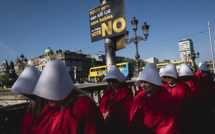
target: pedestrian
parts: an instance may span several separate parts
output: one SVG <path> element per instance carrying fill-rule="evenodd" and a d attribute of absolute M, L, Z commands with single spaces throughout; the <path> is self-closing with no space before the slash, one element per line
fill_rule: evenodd
<path fill-rule="evenodd" d="M 177 121 L 175 117 L 176 107 L 174 104 L 173 99 L 169 92 L 163 87 L 162 86 L 161 80 L 156 65 L 153 63 L 148 63 L 139 75 L 135 83 L 136 86 L 140 86 L 143 90 L 142 92 L 137 95 L 134 99 L 132 103 L 132 107 L 130 113 L 130 120 L 128 129 L 130 134 L 150 134 L 154 133 L 159 134 L 174 134 L 178 132 L 177 127 Z"/>
<path fill-rule="evenodd" d="M 174 100 L 175 104 L 177 108 L 177 116 L 179 120 L 179 124 L 180 128 L 179 128 L 181 133 L 189 133 L 189 131 L 191 119 L 189 115 L 192 114 L 189 112 L 190 106 L 190 92 L 191 94 L 190 88 L 187 84 L 179 81 L 178 78 L 177 70 L 175 64 L 171 63 L 168 63 L 165 67 L 163 71 L 160 76 L 164 78 L 165 78 L 166 83 L 163 83 L 162 86 L 164 86 L 172 96 Z"/>
<path fill-rule="evenodd" d="M 101 134 L 105 133 L 105 125 L 103 117 L 99 109 L 96 104 L 85 92 L 80 89 L 76 88 L 73 84 L 68 72 L 63 61 L 58 60 L 56 61 L 48 61 L 40 77 L 33 93 L 34 94 L 43 98 L 49 100 L 49 102 L 41 113 L 37 122 L 37 128 L 34 134 Z"/>
<path fill-rule="evenodd" d="M 41 74 L 38 69 L 33 66 L 29 66 L 31 67 L 26 67 L 14 84 L 11 89 L 12 92 L 26 96 L 30 101 L 30 103 L 26 112 L 22 120 L 21 129 L 21 134 L 30 134 L 34 133 L 35 125 L 39 115 L 47 103 L 47 101 L 37 96 L 32 94 L 38 80 Z"/>
<path fill-rule="evenodd" d="M 106 82 L 105 81 L 109 83 L 110 87 L 104 94 L 101 100 L 100 105 L 100 109 L 103 115 L 105 121 L 108 128 L 108 134 L 127 134 L 127 130 L 128 120 L 131 103 L 133 99 L 133 93 L 131 89 L 127 86 L 125 82 L 126 78 L 119 70 L 115 65 L 113 67 L 112 65 L 110 69 L 107 73 L 107 74 L 102 81 L 102 82 Z"/>
<path fill-rule="evenodd" d="M 211 74 L 209 69 L 205 63 L 201 63 L 198 70 L 195 74 L 199 81 L 199 82 L 201 85 L 203 89 L 204 94 L 206 97 L 206 101 L 207 101 L 209 105 L 209 109 L 206 114 L 208 115 L 210 119 L 213 119 L 207 122 L 213 122 L 209 124 L 213 124 L 212 125 L 211 127 L 215 128 L 215 117 L 213 117 L 213 111 L 215 111 L 215 85 L 214 80 L 212 76 L 212 74 Z"/>

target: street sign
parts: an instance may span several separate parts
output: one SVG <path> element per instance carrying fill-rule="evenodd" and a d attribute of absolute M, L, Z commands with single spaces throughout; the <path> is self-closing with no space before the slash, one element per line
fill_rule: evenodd
<path fill-rule="evenodd" d="M 91 41 L 94 42 L 103 39 L 117 36 L 122 35 L 126 33 L 126 26 L 125 15 L 124 0 L 113 0 L 108 2 L 89 11 L 90 29 L 91 37 Z"/>

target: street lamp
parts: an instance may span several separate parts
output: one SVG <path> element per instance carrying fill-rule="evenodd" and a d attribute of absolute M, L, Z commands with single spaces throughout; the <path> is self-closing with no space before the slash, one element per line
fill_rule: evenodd
<path fill-rule="evenodd" d="M 142 27 L 144 37 L 145 35 L 144 39 L 142 36 L 137 36 L 136 32 L 137 30 L 138 24 L 138 20 L 134 19 L 136 18 L 134 16 L 132 22 L 131 20 L 132 27 L 135 33 L 135 37 L 133 37 L 129 40 L 128 36 L 129 32 L 128 30 L 125 36 L 125 38 L 128 46 L 130 43 L 134 43 L 136 47 L 136 54 L 135 58 L 136 58 L 135 60 L 136 64 L 134 74 L 135 78 L 136 77 L 138 76 L 141 69 L 140 68 L 140 62 L 139 58 L 140 58 L 138 51 L 138 42 L 144 40 L 142 41 L 146 41 L 149 34 L 149 25 L 145 24 L 147 23 L 145 21 L 143 26 Z"/>
<path fill-rule="evenodd" d="M 194 49 L 191 53 L 192 54 L 188 54 L 188 57 L 192 60 L 194 65 L 195 71 L 195 73 L 197 68 L 196 67 L 195 59 L 198 58 L 199 58 L 200 53 L 199 52 L 195 53 Z"/>

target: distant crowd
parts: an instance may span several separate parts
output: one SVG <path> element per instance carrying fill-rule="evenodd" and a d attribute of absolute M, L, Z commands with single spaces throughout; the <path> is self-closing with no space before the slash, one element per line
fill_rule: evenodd
<path fill-rule="evenodd" d="M 98 107 L 94 100 L 85 92 L 73 85 L 78 81 L 72 82 L 64 63 L 58 60 L 56 61 L 49 61 L 46 65 L 42 73 L 38 69 L 33 66 L 27 67 L 21 74 L 12 87 L 11 91 L 17 94 L 21 94 L 29 98 L 30 102 L 28 109 L 23 117 L 21 126 L 21 134 L 211 134 L 215 133 L 214 129 L 215 125 L 213 112 L 215 111 L 215 84 L 211 73 L 206 64 L 202 63 L 197 70 L 193 70 L 193 67 L 185 63 L 181 64 L 179 69 L 172 63 L 167 64 L 164 68 L 158 69 L 156 65 L 152 63 L 148 63 L 140 73 L 134 84 L 140 89 L 134 92 L 126 83 L 126 78 L 115 65 L 110 68 L 106 75 L 97 81 L 109 83 L 109 88 L 104 94 Z M 78 83 L 84 83 L 81 79 Z"/>

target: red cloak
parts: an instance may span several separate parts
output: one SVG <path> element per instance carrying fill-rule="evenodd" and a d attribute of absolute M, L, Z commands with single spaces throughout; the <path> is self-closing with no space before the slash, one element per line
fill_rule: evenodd
<path fill-rule="evenodd" d="M 135 91 L 135 96 L 136 96 L 144 90 L 141 88 L 139 90 Z"/>
<path fill-rule="evenodd" d="M 70 106 L 72 107 L 68 107 L 61 111 L 58 108 L 54 107 L 47 106 L 46 108 L 40 117 L 40 122 L 38 122 L 37 129 L 36 133 L 39 134 L 101 134 L 105 133 L 105 125 L 103 117 L 99 109 L 93 100 L 88 97 L 80 96 L 79 96 L 75 102 Z"/>
<path fill-rule="evenodd" d="M 171 89 L 167 83 L 163 83 L 162 86 L 164 86 L 172 96 L 177 107 L 178 110 L 179 108 L 180 106 L 181 108 L 182 102 L 186 103 L 185 102 L 190 94 L 190 89 L 188 85 L 182 82 L 179 83 L 179 81 L 175 86 L 175 87 Z"/>
<path fill-rule="evenodd" d="M 25 114 L 22 120 L 21 129 L 21 134 L 32 134 L 34 130 L 33 127 L 35 127 L 35 120 L 33 119 L 33 115 L 30 114 L 29 109 Z"/>
<path fill-rule="evenodd" d="M 100 109 L 102 113 L 103 114 L 107 112 L 109 112 L 109 116 L 110 115 L 107 121 L 106 120 L 106 124 L 108 127 L 108 133 L 112 133 L 111 134 L 115 133 L 126 134 L 127 132 L 127 128 L 129 113 L 131 105 L 131 103 L 133 99 L 133 93 L 131 89 L 129 88 L 121 88 L 116 92 L 112 89 L 108 89 L 103 96 L 100 103 Z"/>
<path fill-rule="evenodd" d="M 163 84 L 164 87 L 169 91 L 173 98 L 174 102 L 177 107 L 177 112 L 176 116 L 179 120 L 180 132 L 184 133 L 188 133 L 190 132 L 186 130 L 191 130 L 192 114 L 192 113 L 194 110 L 194 108 L 192 104 L 191 95 L 191 90 L 189 86 L 186 83 L 182 82 L 177 82 L 174 88 L 170 88 L 168 84 Z"/>
<path fill-rule="evenodd" d="M 54 120 L 57 115 L 58 111 L 59 108 L 57 106 L 53 107 L 52 107 L 49 102 L 42 111 L 39 116 L 36 122 L 36 126 L 33 128 L 35 128 L 34 130 L 35 134 L 48 134 L 48 132 Z"/>
<path fill-rule="evenodd" d="M 176 107 L 174 104 L 173 98 L 172 97 L 167 91 L 164 87 L 159 87 L 159 89 L 150 96 L 148 98 L 144 91 L 138 94 L 134 99 L 132 103 L 132 107 L 130 113 L 129 133 L 132 134 L 149 134 L 153 133 L 160 134 L 171 134 L 178 133 L 177 126 L 177 121 L 175 117 Z"/>
<path fill-rule="evenodd" d="M 204 116 L 203 121 L 204 119 L 203 124 L 204 125 L 205 125 L 207 129 L 206 129 L 207 131 L 205 132 L 211 133 L 215 133 L 214 129 L 215 125 L 215 121 L 213 117 L 213 110 L 215 106 L 215 87 L 212 75 L 210 74 L 204 77 L 202 77 L 202 73 L 201 71 L 197 71 L 196 74 L 195 74 L 199 81 L 199 83 L 200 83 L 204 93 L 205 98 L 202 104 L 202 109 L 204 109 L 203 114 Z"/>

